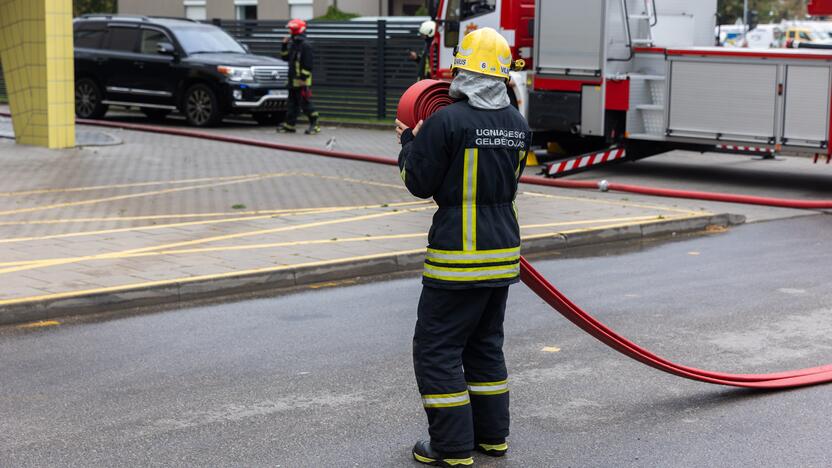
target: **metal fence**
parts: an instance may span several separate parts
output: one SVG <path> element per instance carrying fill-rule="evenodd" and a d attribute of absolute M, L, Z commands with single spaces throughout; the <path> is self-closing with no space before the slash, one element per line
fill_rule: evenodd
<path fill-rule="evenodd" d="M 330 22 L 310 22 L 307 33 L 308 39 L 314 50 L 313 91 L 315 104 L 323 115 L 363 118 L 389 118 L 395 115 L 395 109 L 402 94 L 415 80 L 418 65 L 407 59 L 408 50 L 422 51 L 424 43 L 418 36 L 419 22 L 378 20 L 369 22 L 348 21 Z M 281 47 L 282 39 L 286 36 L 285 21 L 237 21 L 215 20 L 212 22 L 249 47 L 253 53 L 278 57 Z"/>
<path fill-rule="evenodd" d="M 419 22 L 378 20 L 369 22 L 344 21 L 336 22 L 310 22 L 307 35 L 314 48 L 313 101 L 320 112 L 325 116 L 386 119 L 394 116 L 398 101 L 404 90 L 415 81 L 418 66 L 406 58 L 409 50 L 421 51 L 425 44 L 418 36 Z M 279 57 L 282 40 L 286 35 L 285 21 L 241 21 L 213 20 L 212 23 L 222 28 L 257 54 Z M 6 93 L 0 72 L 0 99 Z"/>

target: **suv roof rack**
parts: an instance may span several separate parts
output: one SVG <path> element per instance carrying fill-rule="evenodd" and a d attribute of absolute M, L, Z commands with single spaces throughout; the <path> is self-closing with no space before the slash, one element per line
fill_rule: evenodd
<path fill-rule="evenodd" d="M 101 18 L 109 20 L 116 19 L 122 19 L 129 20 L 129 19 L 145 21 L 149 21 L 149 17 L 142 15 L 123 15 L 107 13 L 93 13 L 81 15 L 79 18 L 84 19 L 90 19 Z"/>
<path fill-rule="evenodd" d="M 200 22 L 193 19 L 180 17 L 162 16 L 129 15 L 105 13 L 92 13 L 82 15 L 78 18 L 83 19 L 94 19 L 99 18 L 109 20 L 125 20 L 144 21 L 149 22 L 153 19 L 160 19 L 175 20 L 198 23 Z"/>
<path fill-rule="evenodd" d="M 194 19 L 181 17 L 165 16 L 159 16 L 153 15 L 155 16 L 151 16 L 148 18 L 155 19 L 161 19 L 176 20 L 190 22 L 196 23 L 200 23 L 200 21 Z"/>

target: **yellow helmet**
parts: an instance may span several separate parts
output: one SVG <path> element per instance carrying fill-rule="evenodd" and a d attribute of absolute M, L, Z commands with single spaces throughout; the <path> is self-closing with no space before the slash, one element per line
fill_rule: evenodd
<path fill-rule="evenodd" d="M 451 70 L 461 69 L 506 79 L 509 79 L 509 72 L 512 68 L 512 58 L 510 46 L 504 37 L 492 28 L 481 28 L 467 34 L 463 39 L 461 44 L 457 49 Z"/>

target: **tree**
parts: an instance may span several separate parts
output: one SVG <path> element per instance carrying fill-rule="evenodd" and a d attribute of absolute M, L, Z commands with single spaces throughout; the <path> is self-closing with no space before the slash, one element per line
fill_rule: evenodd
<path fill-rule="evenodd" d="M 78 16 L 89 13 L 115 13 L 117 9 L 117 0 L 74 0 L 73 5 L 73 12 L 75 16 Z"/>
<path fill-rule="evenodd" d="M 779 22 L 785 19 L 803 19 L 807 16 L 806 0 L 749 0 L 749 10 L 757 10 L 759 17 L 759 22 L 762 24 Z M 738 19 L 742 20 L 743 14 L 744 0 L 719 0 L 719 11 L 721 24 L 734 24 Z"/>

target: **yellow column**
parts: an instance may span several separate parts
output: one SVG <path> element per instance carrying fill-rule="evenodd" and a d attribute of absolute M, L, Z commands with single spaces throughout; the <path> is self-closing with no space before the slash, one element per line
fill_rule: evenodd
<path fill-rule="evenodd" d="M 72 0 L 0 0 L 0 55 L 17 143 L 57 148 L 71 147 L 75 145 L 74 110 L 74 76 L 72 18 Z"/>

